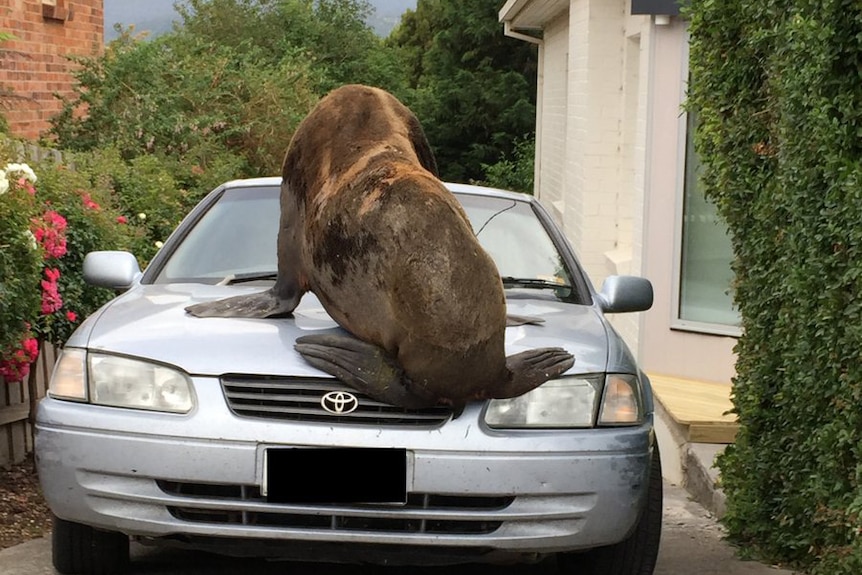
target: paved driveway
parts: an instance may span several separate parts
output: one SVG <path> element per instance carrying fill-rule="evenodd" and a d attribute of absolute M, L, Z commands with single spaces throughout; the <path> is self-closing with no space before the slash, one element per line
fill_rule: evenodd
<path fill-rule="evenodd" d="M 202 553 L 146 547 L 132 544 L 133 567 L 130 574 L 137 575 L 280 575 L 314 573 L 318 575 L 358 575 L 370 572 L 392 575 L 563 575 L 553 563 L 528 566 L 505 567 L 474 565 L 445 568 L 378 568 L 372 569 L 348 566 L 289 563 L 273 563 L 227 558 Z M 654 575 L 792 575 L 792 572 L 759 563 L 742 561 L 736 558 L 733 549 L 722 540 L 722 531 L 716 521 L 698 505 L 688 500 L 687 493 L 680 488 L 665 484 L 664 526 L 659 561 Z M 39 539 L 0 552 L 0 575 L 55 575 L 51 562 L 50 540 Z"/>

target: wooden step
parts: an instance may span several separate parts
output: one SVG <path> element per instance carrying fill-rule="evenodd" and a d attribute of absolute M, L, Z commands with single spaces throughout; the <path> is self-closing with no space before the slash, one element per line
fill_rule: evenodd
<path fill-rule="evenodd" d="M 730 383 L 724 384 L 685 379 L 655 374 L 647 374 L 652 384 L 655 398 L 672 418 L 687 441 L 691 443 L 716 443 L 720 444 L 733 443 L 738 427 L 736 415 L 728 412 L 733 408 L 730 398 L 731 388 Z"/>

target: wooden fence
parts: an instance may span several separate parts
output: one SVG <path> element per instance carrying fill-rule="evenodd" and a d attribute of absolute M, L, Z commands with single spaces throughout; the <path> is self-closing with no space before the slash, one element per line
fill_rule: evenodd
<path fill-rule="evenodd" d="M 33 421 L 38 400 L 45 396 L 52 369 L 58 353 L 53 346 L 42 344 L 37 362 L 31 366 L 30 376 L 27 381 L 17 382 L 5 382 L 0 376 L 0 466 L 7 467 L 24 459 L 33 449 Z"/>

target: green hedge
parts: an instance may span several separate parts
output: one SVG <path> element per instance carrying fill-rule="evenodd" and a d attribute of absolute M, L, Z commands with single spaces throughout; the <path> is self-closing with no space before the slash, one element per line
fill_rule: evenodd
<path fill-rule="evenodd" d="M 729 226 L 735 254 L 735 295 L 743 320 L 733 398 L 741 426 L 737 442 L 720 461 L 723 486 L 728 497 L 727 525 L 732 539 L 772 560 L 797 564 L 818 574 L 862 574 L 862 293 L 862 4 L 857 0 L 692 0 L 690 4 L 691 32 L 689 108 L 700 118 L 695 144 L 704 164 L 703 185 Z"/>

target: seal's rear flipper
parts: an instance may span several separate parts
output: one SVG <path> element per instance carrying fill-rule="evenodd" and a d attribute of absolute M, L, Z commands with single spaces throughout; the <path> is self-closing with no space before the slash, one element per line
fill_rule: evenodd
<path fill-rule="evenodd" d="M 186 307 L 187 312 L 197 317 L 231 317 L 254 318 L 269 318 L 286 317 L 290 315 L 295 306 L 291 307 L 289 301 L 276 297 L 272 290 L 262 292 L 248 295 L 236 296 L 224 299 L 206 302 Z"/>
<path fill-rule="evenodd" d="M 435 399 L 415 394 L 410 388 L 411 382 L 402 369 L 382 348 L 347 335 L 329 334 L 303 336 L 297 339 L 295 348 L 308 363 L 334 376 L 349 386 L 377 400 L 406 408 L 419 408 L 432 406 L 437 403 Z"/>
<path fill-rule="evenodd" d="M 506 365 L 511 374 L 512 378 L 494 397 L 499 398 L 509 398 L 521 395 L 537 387 L 549 379 L 556 377 L 572 367 L 574 363 L 574 357 L 568 352 L 561 348 L 541 348 L 520 353 L 506 358 Z"/>

